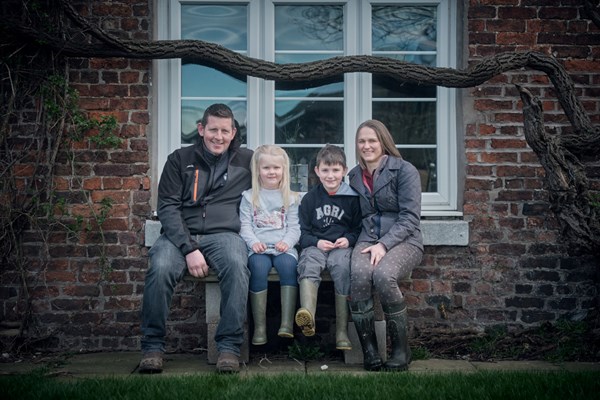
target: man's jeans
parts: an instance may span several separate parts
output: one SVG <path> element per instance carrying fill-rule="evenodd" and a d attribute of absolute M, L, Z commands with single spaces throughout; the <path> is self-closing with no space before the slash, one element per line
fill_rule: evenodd
<path fill-rule="evenodd" d="M 247 266 L 248 254 L 246 244 L 237 233 L 217 233 L 208 235 L 198 235 L 196 239 L 210 268 L 217 271 L 221 295 L 220 312 L 221 316 L 215 336 L 218 351 L 240 355 L 240 348 L 243 342 L 244 328 L 250 274 Z M 146 274 L 142 310 L 142 332 L 144 336 L 141 341 L 142 352 L 159 351 L 164 352 L 165 348 L 166 325 L 173 293 L 176 285 L 188 271 L 185 258 L 179 249 L 163 234 L 157 240 L 149 252 L 149 268 Z"/>

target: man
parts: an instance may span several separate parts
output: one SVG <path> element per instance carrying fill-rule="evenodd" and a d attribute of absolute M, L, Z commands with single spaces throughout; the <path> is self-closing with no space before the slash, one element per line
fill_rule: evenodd
<path fill-rule="evenodd" d="M 216 331 L 215 339 L 219 353 L 217 367 L 218 372 L 238 372 L 240 351 L 243 338 L 249 280 L 247 264 L 248 255 L 245 242 L 239 235 L 240 223 L 238 208 L 242 192 L 251 187 L 250 163 L 252 151 L 240 147 L 239 141 L 234 140 L 236 133 L 235 120 L 231 109 L 223 104 L 213 104 L 207 108 L 198 127 L 200 139 L 196 145 L 177 150 L 169 156 L 160 179 L 158 191 L 158 216 L 162 226 L 162 233 L 149 252 L 149 268 L 146 275 L 142 309 L 142 359 L 139 366 L 140 373 L 160 373 L 163 368 L 162 358 L 165 348 L 166 322 L 175 286 L 184 276 L 186 272 L 195 277 L 207 277 L 209 266 L 218 272 L 221 295 L 221 318 Z"/>

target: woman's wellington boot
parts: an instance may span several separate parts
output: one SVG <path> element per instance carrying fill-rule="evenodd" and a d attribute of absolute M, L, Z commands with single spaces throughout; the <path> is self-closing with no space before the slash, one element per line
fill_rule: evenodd
<path fill-rule="evenodd" d="M 384 305 L 382 305 L 386 321 L 388 333 L 391 341 L 391 355 L 384 365 L 384 369 L 394 371 L 400 371 L 407 370 L 408 366 L 411 361 L 411 351 L 408 342 L 408 329 L 407 308 L 404 299 L 400 302 Z"/>
<path fill-rule="evenodd" d="M 382 368 L 382 360 L 379 354 L 375 329 L 374 312 L 372 299 L 361 301 L 352 301 L 349 303 L 353 321 L 355 325 L 363 353 L 364 360 L 363 363 L 365 369 L 369 371 L 376 371 Z"/>

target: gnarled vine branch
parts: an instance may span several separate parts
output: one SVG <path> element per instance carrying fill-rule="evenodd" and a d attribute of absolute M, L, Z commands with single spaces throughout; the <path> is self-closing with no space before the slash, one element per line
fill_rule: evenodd
<path fill-rule="evenodd" d="M 24 24 L 18 19 L 3 21 L 9 26 L 12 40 L 41 43 L 66 57 L 120 57 L 134 59 L 166 59 L 179 58 L 213 68 L 241 79 L 251 76 L 275 81 L 279 88 L 295 88 L 310 87 L 343 80 L 344 73 L 363 72 L 384 75 L 399 84 L 407 83 L 458 88 L 465 88 L 477 86 L 502 73 L 523 69 L 546 73 L 554 87 L 559 101 L 572 127 L 572 133 L 559 136 L 548 135 L 545 131 L 539 100 L 532 98 L 525 89 L 520 88 L 525 124 L 526 140 L 538 157 L 545 170 L 552 208 L 561 224 L 562 232 L 574 251 L 600 254 L 600 241 L 599 210 L 589 192 L 589 184 L 581 161 L 581 157 L 596 157 L 600 152 L 600 129 L 594 126 L 576 95 L 573 81 L 561 63 L 553 57 L 539 52 L 503 53 L 479 61 L 467 69 L 437 68 L 407 63 L 389 58 L 362 55 L 335 57 L 320 61 L 297 64 L 278 64 L 242 55 L 215 44 L 196 40 L 164 40 L 158 41 L 130 40 L 119 38 L 101 29 L 79 14 L 68 0 L 60 0 L 56 2 L 72 24 L 60 24 L 57 31 L 39 29 L 39 24 Z M 592 21 L 597 24 L 597 6 L 590 1 L 586 0 L 585 7 Z"/>

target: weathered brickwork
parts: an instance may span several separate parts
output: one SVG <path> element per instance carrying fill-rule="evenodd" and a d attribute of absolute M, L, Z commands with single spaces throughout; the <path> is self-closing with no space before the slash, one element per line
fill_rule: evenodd
<path fill-rule="evenodd" d="M 571 129 L 545 75 L 530 71 L 514 71 L 462 92 L 461 157 L 465 163 L 459 165 L 464 219 L 469 222 L 470 243 L 467 247 L 427 246 L 424 260 L 402 287 L 408 300 L 413 334 L 430 328 L 479 329 L 496 324 L 527 326 L 585 312 L 598 306 L 598 260 L 568 257 L 558 237 L 558 225 L 551 212 L 544 187 L 544 171 L 523 137 L 521 102 L 514 85 L 522 84 L 543 100 L 547 129 L 560 134 Z M 33 328 L 41 339 L 38 346 L 53 350 L 133 350 L 139 347 L 139 314 L 148 254 L 144 242 L 144 224 L 151 214 L 151 167 L 151 62 L 121 59 L 72 60 L 69 75 L 71 86 L 79 91 L 81 107 L 96 116 L 112 115 L 117 118 L 122 145 L 117 149 L 100 149 L 88 143 L 74 149 L 76 178 L 68 165 L 59 166 L 55 186 L 71 196 L 73 215 L 89 213 L 88 204 L 76 202 L 78 190 L 86 192 L 97 207 L 105 197 L 114 202 L 104 225 L 104 240 L 91 230 L 75 241 L 60 231 L 49 238 L 51 259 L 33 293 Z M 465 0 L 466 35 L 461 56 L 471 65 L 497 53 L 536 50 L 559 58 L 574 77 L 578 95 L 595 124 L 600 124 L 600 30 L 592 24 L 578 0 Z M 78 11 L 116 36 L 134 39 L 152 39 L 152 2 L 141 0 L 81 3 Z M 169 349 L 188 350 L 206 347 L 203 285 L 186 282 L 177 289 L 169 325 Z M 18 321 L 22 292 L 17 273 L 2 271 L 0 320 Z M 320 307 L 333 302 L 331 290 L 320 296 L 319 329 L 333 331 L 333 308 Z M 25 251 L 34 265 L 42 245 L 36 232 L 27 233 Z M 600 161 L 589 160 L 587 166 L 594 190 L 600 190 Z M 110 266 L 105 281 L 99 267 L 101 255 L 106 254 Z M 20 174 L 30 176 L 25 164 Z"/>

